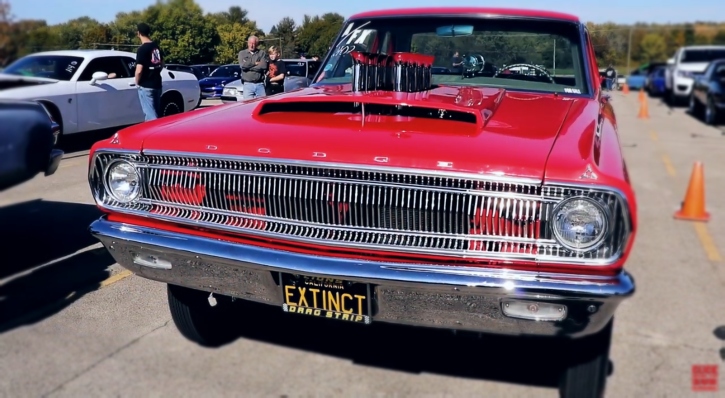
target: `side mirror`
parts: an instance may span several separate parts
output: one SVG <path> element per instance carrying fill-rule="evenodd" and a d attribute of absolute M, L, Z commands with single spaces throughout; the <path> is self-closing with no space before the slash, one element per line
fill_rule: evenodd
<path fill-rule="evenodd" d="M 95 72 L 92 76 L 92 78 L 90 82 L 91 85 L 95 84 L 98 81 L 103 81 L 108 79 L 108 74 L 104 72 L 98 71 L 100 72 Z"/>
<path fill-rule="evenodd" d="M 675 62 L 674 58 L 670 58 L 667 60 L 667 64 L 670 65 L 674 65 L 675 63 Z"/>

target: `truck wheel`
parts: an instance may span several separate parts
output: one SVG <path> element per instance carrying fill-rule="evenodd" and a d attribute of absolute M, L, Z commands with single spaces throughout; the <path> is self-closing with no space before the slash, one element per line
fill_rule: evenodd
<path fill-rule="evenodd" d="M 571 350 L 575 354 L 574 363 L 563 372 L 559 385 L 560 397 L 565 398 L 573 397 L 582 398 L 604 398 L 606 379 L 609 374 L 609 351 L 611 343 L 613 320 L 611 320 L 604 329 L 595 335 L 585 338 L 575 343 L 575 349 Z"/>
<path fill-rule="evenodd" d="M 167 289 L 168 302 L 173 321 L 182 335 L 189 340 L 206 347 L 218 347 L 235 340 L 237 336 L 232 312 L 232 303 L 229 298 L 221 296 L 214 296 L 217 301 L 217 305 L 213 307 L 208 302 L 209 293 L 175 285 L 168 284 Z"/>

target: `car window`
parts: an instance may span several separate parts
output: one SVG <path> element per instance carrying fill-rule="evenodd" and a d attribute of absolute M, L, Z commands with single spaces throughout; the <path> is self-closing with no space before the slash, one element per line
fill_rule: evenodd
<path fill-rule="evenodd" d="M 321 63 L 318 61 L 308 61 L 308 77 L 312 78 L 317 72 Z"/>
<path fill-rule="evenodd" d="M 81 57 L 70 56 L 40 55 L 34 56 L 25 56 L 15 61 L 4 69 L 3 73 L 15 75 L 55 79 L 65 81 L 71 80 L 78 70 L 84 59 Z"/>
<path fill-rule="evenodd" d="M 680 61 L 682 63 L 707 63 L 719 58 L 725 58 L 725 49 L 692 49 L 688 50 L 685 50 Z"/>
<path fill-rule="evenodd" d="M 127 67 L 132 76 L 135 75 L 136 62 L 135 58 L 129 57 L 122 57 L 123 62 Z"/>
<path fill-rule="evenodd" d="M 287 76 L 292 76 L 303 77 L 307 76 L 306 70 L 307 66 L 306 67 L 307 62 L 301 61 L 289 61 L 285 63 L 285 67 L 287 72 Z"/>
<path fill-rule="evenodd" d="M 721 79 L 725 78 L 725 63 L 722 63 L 717 66 L 713 74 L 715 79 Z"/>
<path fill-rule="evenodd" d="M 92 79 L 92 75 L 97 72 L 104 72 L 110 75 L 115 73 L 115 78 L 128 78 L 132 76 L 129 71 L 122 61 L 121 57 L 111 56 L 113 57 L 102 57 L 94 59 L 86 66 L 78 80 L 81 81 L 89 81 Z"/>

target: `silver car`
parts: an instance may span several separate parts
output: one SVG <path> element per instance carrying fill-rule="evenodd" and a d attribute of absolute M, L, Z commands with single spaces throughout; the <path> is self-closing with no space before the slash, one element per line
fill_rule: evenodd
<path fill-rule="evenodd" d="M 281 59 L 285 64 L 286 72 L 286 76 L 284 80 L 284 92 L 292 91 L 292 90 L 309 86 L 320 65 L 320 61 L 309 59 Z M 225 85 L 222 92 L 221 100 L 226 103 L 232 102 L 243 101 L 243 85 L 241 80 L 235 80 Z"/>

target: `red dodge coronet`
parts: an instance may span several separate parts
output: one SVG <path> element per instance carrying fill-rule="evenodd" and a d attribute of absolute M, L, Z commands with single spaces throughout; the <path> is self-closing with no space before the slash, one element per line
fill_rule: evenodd
<path fill-rule="evenodd" d="M 548 12 L 475 8 L 419 8 L 362 13 L 348 18 L 309 87 L 238 104 L 229 104 L 136 125 L 93 145 L 88 179 L 95 201 L 106 214 L 89 228 L 121 265 L 146 278 L 167 283 L 169 305 L 176 325 L 184 336 L 202 345 L 215 346 L 233 340 L 228 325 L 235 298 L 279 306 L 284 312 L 361 324 L 383 322 L 484 333 L 542 337 L 567 344 L 576 357 L 561 375 L 560 390 L 564 397 L 598 397 L 604 392 L 615 309 L 635 291 L 634 280 L 624 269 L 636 232 L 636 203 L 619 142 L 616 119 L 608 96 L 603 93 L 588 29 L 575 16 Z"/>

